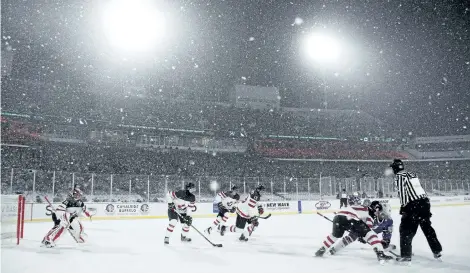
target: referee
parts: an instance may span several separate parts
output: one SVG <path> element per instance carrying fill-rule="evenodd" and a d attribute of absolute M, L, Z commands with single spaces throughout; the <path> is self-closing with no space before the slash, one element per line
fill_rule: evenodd
<path fill-rule="evenodd" d="M 407 262 L 411 261 L 412 251 L 412 241 L 416 233 L 419 225 L 420 226 L 436 259 L 440 259 L 441 255 L 442 247 L 432 226 L 430 219 L 432 215 L 430 209 L 430 201 L 426 193 L 422 187 L 418 178 L 415 173 L 406 172 L 402 161 L 396 158 L 390 166 L 395 174 L 395 182 L 398 189 L 398 196 L 401 204 L 400 213 L 402 216 L 401 223 L 399 228 L 401 257 L 396 260 L 400 262 Z"/>

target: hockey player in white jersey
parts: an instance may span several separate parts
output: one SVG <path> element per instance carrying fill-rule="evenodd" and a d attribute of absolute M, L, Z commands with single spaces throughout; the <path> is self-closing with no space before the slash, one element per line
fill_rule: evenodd
<path fill-rule="evenodd" d="M 64 201 L 56 208 L 52 215 L 54 222 L 54 226 L 45 236 L 42 241 L 42 245 L 48 247 L 53 247 L 66 229 L 69 232 L 77 243 L 85 243 L 86 235 L 84 232 L 84 228 L 80 219 L 83 213 L 86 216 L 91 218 L 92 215 L 86 210 L 86 206 L 82 200 L 83 195 L 80 189 L 75 188 L 65 201 Z"/>
<path fill-rule="evenodd" d="M 396 246 L 390 244 L 393 230 L 393 220 L 390 215 L 391 211 L 390 207 L 386 204 L 382 204 L 378 201 L 369 202 L 371 201 L 367 199 L 363 201 L 363 206 L 368 208 L 370 217 L 373 219 L 373 225 L 372 230 L 378 234 L 382 234 L 382 238 L 381 243 L 385 251 L 395 250 Z M 350 232 L 341 238 L 334 246 L 329 249 L 331 255 L 335 255 L 339 251 L 350 244 L 357 240 L 358 241 L 365 244 L 367 243 L 364 239 L 360 237 L 354 233 Z"/>
<path fill-rule="evenodd" d="M 324 255 L 339 239 L 341 239 L 346 231 L 356 234 L 365 241 L 372 246 L 378 260 L 382 263 L 386 260 L 394 259 L 392 257 L 384 254 L 382 245 L 376 233 L 372 229 L 373 221 L 369 213 L 369 208 L 356 204 L 356 199 L 352 198 L 350 204 L 351 206 L 343 209 L 337 213 L 333 219 L 333 223 L 332 234 L 328 235 L 323 242 L 323 246 L 315 253 L 315 256 L 320 257 Z"/>
<path fill-rule="evenodd" d="M 255 188 L 245 200 L 237 206 L 236 213 L 237 213 L 236 224 L 230 227 L 230 232 L 236 232 L 241 233 L 239 240 L 242 241 L 248 241 L 248 238 L 256 228 L 258 225 L 257 216 L 261 215 L 265 212 L 262 206 L 257 204 L 260 200 L 261 196 L 260 192 L 265 189 L 263 185 L 260 185 Z M 245 227 L 248 222 L 249 226 L 246 230 Z"/>
<path fill-rule="evenodd" d="M 213 222 L 212 226 L 211 226 L 204 231 L 209 234 L 215 230 L 218 226 L 220 230 L 220 235 L 223 236 L 226 230 L 227 225 L 227 221 L 229 217 L 229 213 L 235 213 L 237 203 L 239 202 L 240 198 L 239 194 L 237 192 L 238 188 L 235 184 L 230 191 L 223 191 L 218 193 L 216 199 L 218 206 L 219 211 L 217 217 Z"/>
<path fill-rule="evenodd" d="M 187 183 L 184 190 L 175 191 L 171 191 L 167 193 L 168 212 L 169 222 L 164 240 L 164 244 L 169 244 L 169 239 L 175 228 L 178 220 L 182 225 L 181 241 L 186 242 L 191 242 L 191 238 L 188 237 L 189 230 L 192 223 L 192 213 L 197 210 L 195 203 L 195 198 L 194 193 L 196 189 L 194 183 Z"/>

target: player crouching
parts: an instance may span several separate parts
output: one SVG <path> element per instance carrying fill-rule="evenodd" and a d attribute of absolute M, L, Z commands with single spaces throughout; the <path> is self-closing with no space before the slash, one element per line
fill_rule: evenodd
<path fill-rule="evenodd" d="M 373 225 L 372 230 L 378 234 L 382 234 L 382 238 L 381 243 L 385 251 L 393 250 L 397 247 L 391 244 L 390 245 L 393 229 L 393 220 L 390 215 L 391 213 L 390 209 L 387 205 L 383 205 L 378 201 L 373 201 L 372 203 L 368 200 L 364 200 L 363 205 L 368 207 L 369 211 L 369 215 L 373 218 Z M 366 244 L 367 242 L 356 234 L 351 232 L 345 236 L 338 242 L 334 246 L 330 248 L 330 254 L 333 255 L 348 245 L 357 240 L 362 243 Z"/>
<path fill-rule="evenodd" d="M 79 217 L 81 217 L 82 213 L 91 218 L 92 215 L 86 210 L 86 206 L 82 200 L 82 192 L 76 187 L 66 200 L 56 208 L 52 215 L 54 226 L 45 236 L 42 241 L 42 245 L 50 248 L 54 246 L 65 230 L 69 232 L 77 243 L 84 243 L 86 237 L 83 226 Z"/>
<path fill-rule="evenodd" d="M 168 192 L 167 196 L 168 210 L 168 214 L 169 222 L 164 240 L 164 244 L 169 244 L 169 239 L 175 228 L 178 220 L 182 225 L 181 241 L 185 242 L 189 242 L 192 240 L 187 235 L 192 224 L 192 218 L 191 214 L 196 211 L 197 207 L 195 205 L 195 198 L 194 193 L 196 189 L 194 183 L 188 183 L 183 190 L 176 191 L 172 191 Z"/>
<path fill-rule="evenodd" d="M 353 204 L 356 202 L 352 201 L 350 207 L 344 209 L 337 213 L 333 219 L 333 225 L 332 234 L 328 235 L 324 241 L 322 246 L 315 254 L 315 256 L 320 257 L 324 255 L 338 240 L 343 237 L 344 233 L 348 231 L 353 234 L 357 234 L 357 236 L 363 238 L 366 242 L 372 246 L 377 256 L 377 259 L 382 263 L 386 260 L 394 259 L 392 257 L 384 254 L 382 245 L 376 233 L 371 229 L 373 221 L 369 214 L 369 209 L 361 205 Z"/>
<path fill-rule="evenodd" d="M 230 227 L 230 232 L 236 232 L 241 233 L 239 240 L 242 241 L 248 241 L 248 238 L 253 232 L 259 224 L 257 220 L 257 216 L 263 214 L 264 210 L 261 205 L 256 205 L 260 200 L 261 196 L 260 192 L 265 189 L 263 185 L 258 185 L 242 203 L 237 206 L 236 213 L 237 213 L 236 224 Z M 245 231 L 245 227 L 248 222 L 249 225 Z"/>
<path fill-rule="evenodd" d="M 229 213 L 235 213 L 237 204 L 240 198 L 239 194 L 237 192 L 238 187 L 235 184 L 230 191 L 222 192 L 218 193 L 217 198 L 216 196 L 216 201 L 218 201 L 218 207 L 219 211 L 217 217 L 213 222 L 213 225 L 205 230 L 206 234 L 211 234 L 213 228 L 219 227 L 221 236 L 224 236 L 225 231 L 227 226 L 226 226 L 229 215 Z"/>

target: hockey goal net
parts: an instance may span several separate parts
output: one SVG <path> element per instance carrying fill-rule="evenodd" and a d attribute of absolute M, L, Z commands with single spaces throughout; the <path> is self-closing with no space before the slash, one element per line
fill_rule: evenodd
<path fill-rule="evenodd" d="M 14 243 L 18 244 L 23 237 L 24 223 L 25 199 L 22 195 L 1 195 L 1 240 L 2 244 Z"/>

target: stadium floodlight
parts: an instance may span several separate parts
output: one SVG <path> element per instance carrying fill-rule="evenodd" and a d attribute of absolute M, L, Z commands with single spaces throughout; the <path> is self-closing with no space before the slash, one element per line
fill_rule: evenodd
<path fill-rule="evenodd" d="M 114 47 L 120 50 L 135 52 L 143 52 L 148 51 L 158 45 L 159 40 L 164 39 L 166 30 L 164 14 L 159 11 L 154 1 L 146 0 L 111 0 L 104 8 L 102 16 L 103 30 L 109 44 Z"/>
<path fill-rule="evenodd" d="M 305 45 L 308 56 L 314 61 L 319 63 L 322 65 L 330 64 L 334 63 L 338 61 L 341 55 L 341 46 L 339 41 L 333 37 L 322 33 L 314 33 L 307 37 Z"/>

